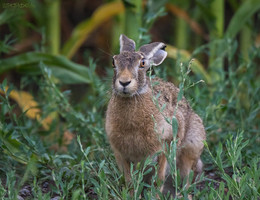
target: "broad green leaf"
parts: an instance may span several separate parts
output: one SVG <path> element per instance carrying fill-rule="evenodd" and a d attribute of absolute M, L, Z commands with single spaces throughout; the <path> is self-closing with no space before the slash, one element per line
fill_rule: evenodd
<path fill-rule="evenodd" d="M 246 0 L 240 7 L 236 12 L 232 18 L 230 23 L 227 29 L 225 34 L 228 38 L 232 38 L 236 36 L 236 35 L 241 29 L 250 17 L 260 9 L 260 1 L 258 0 Z"/>
<path fill-rule="evenodd" d="M 90 83 L 90 80 L 89 75 L 90 77 L 89 69 L 83 65 L 77 64 L 67 59 L 66 57 L 62 56 L 55 56 L 50 54 L 37 52 L 28 52 L 30 53 L 20 54 L 20 55 L 5 59 L 1 60 L 0 61 L 0 74 L 9 70 L 14 69 L 24 69 L 31 68 L 35 69 L 35 68 L 39 69 L 39 63 L 42 62 L 52 69 L 52 71 L 53 75 L 60 79 L 62 82 L 70 84 L 77 83 Z"/>

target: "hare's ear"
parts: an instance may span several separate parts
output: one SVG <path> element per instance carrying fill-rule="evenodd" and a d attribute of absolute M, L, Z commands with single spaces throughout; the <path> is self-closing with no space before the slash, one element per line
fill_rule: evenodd
<path fill-rule="evenodd" d="M 135 42 L 131 39 L 130 39 L 126 36 L 122 34 L 120 36 L 120 53 L 123 51 L 127 51 L 134 52 L 135 50 Z"/>
<path fill-rule="evenodd" d="M 148 60 L 150 61 L 151 65 L 157 66 L 158 65 L 162 63 L 166 57 L 167 56 L 167 52 L 165 50 L 166 46 L 164 43 L 156 42 L 155 42 L 150 44 L 144 45 L 141 47 L 140 47 L 139 51 L 143 53 Z"/>

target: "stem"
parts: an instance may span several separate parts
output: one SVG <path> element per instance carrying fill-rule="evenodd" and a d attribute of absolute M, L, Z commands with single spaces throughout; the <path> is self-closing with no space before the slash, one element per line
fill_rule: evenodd
<path fill-rule="evenodd" d="M 244 26 L 241 31 L 240 40 L 241 47 L 240 45 L 242 56 L 243 54 L 244 59 L 248 60 L 248 51 L 252 43 L 251 36 L 251 31 L 249 27 L 248 26 Z"/>
<path fill-rule="evenodd" d="M 176 35 L 176 44 L 177 48 L 182 49 L 186 49 L 187 47 L 187 43 L 188 39 L 187 34 L 187 24 L 183 19 L 179 18 L 177 18 L 176 27 L 177 25 L 176 32 L 177 30 Z"/>
<path fill-rule="evenodd" d="M 188 40 L 189 40 L 188 33 L 188 24 L 183 18 L 177 17 L 176 20 L 176 42 L 177 48 L 181 49 L 185 49 L 187 48 Z M 187 10 L 188 10 L 189 6 L 189 5 L 188 1 L 178 1 L 177 0 L 176 5 L 182 9 Z"/>
<path fill-rule="evenodd" d="M 125 21 L 124 28 L 124 33 L 130 38 L 137 42 L 137 47 L 139 44 L 139 28 L 142 27 L 142 1 L 140 0 L 133 0 L 131 5 L 125 4 L 125 8 L 126 8 L 124 17 L 125 17 L 124 23 Z M 133 4 L 134 6 L 134 7 L 132 6 Z"/>
<path fill-rule="evenodd" d="M 119 44 L 119 40 L 120 34 L 124 32 L 124 25 L 125 13 L 120 13 L 117 18 L 117 20 L 114 20 L 114 21 L 111 38 L 112 44 L 111 44 L 113 51 L 114 49 L 118 50 Z M 115 52 L 111 53 L 114 54 L 114 53 Z"/>
<path fill-rule="evenodd" d="M 60 46 L 60 0 L 46 0 L 46 6 L 47 20 L 46 24 L 47 28 L 46 32 L 48 48 L 49 53 L 56 55 L 59 54 Z"/>
<path fill-rule="evenodd" d="M 212 41 L 215 39 L 219 39 L 223 37 L 224 23 L 224 0 L 214 0 L 211 5 L 211 11 L 215 18 L 215 29 L 211 30 L 210 33 L 210 37 Z M 218 50 L 222 48 L 218 45 L 220 44 L 214 44 L 210 46 L 210 55 L 209 64 L 211 72 L 211 75 L 212 79 L 216 81 L 221 79 L 220 74 L 217 73 L 217 71 L 219 71 L 223 69 L 223 59 L 218 59 L 217 63 L 216 60 L 216 59 L 219 53 Z"/>

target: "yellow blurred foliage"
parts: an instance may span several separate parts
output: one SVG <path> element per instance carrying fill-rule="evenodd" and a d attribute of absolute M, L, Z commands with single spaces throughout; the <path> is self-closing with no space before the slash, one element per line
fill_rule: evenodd
<path fill-rule="evenodd" d="M 9 97 L 17 103 L 22 110 L 23 112 L 27 112 L 24 114 L 29 118 L 38 120 L 42 125 L 42 127 L 46 130 L 50 129 L 49 128 L 49 124 L 51 123 L 52 119 L 53 118 L 49 116 L 42 120 L 41 117 L 41 111 L 38 107 L 38 103 L 34 100 L 33 96 L 29 93 L 24 91 L 20 91 L 12 90 L 9 95 Z M 0 94 L 5 95 L 5 93 L 4 91 L 0 89 Z M 8 87 L 6 87 L 5 90 L 6 92 L 8 89 Z"/>

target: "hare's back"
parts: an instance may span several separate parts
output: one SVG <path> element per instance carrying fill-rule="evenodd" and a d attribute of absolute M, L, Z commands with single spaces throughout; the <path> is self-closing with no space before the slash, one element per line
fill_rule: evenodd
<path fill-rule="evenodd" d="M 176 107 L 177 103 L 177 99 L 179 91 L 179 88 L 174 85 L 173 83 L 169 82 L 167 82 L 161 79 L 156 77 L 157 78 L 152 79 L 152 86 L 153 94 L 156 98 L 157 96 L 158 103 L 161 107 L 165 105 L 163 104 L 166 104 L 166 109 L 169 110 L 174 110 Z M 182 110 L 183 111 L 190 111 L 190 107 L 186 99 L 183 97 L 178 103 L 178 108 Z"/>

